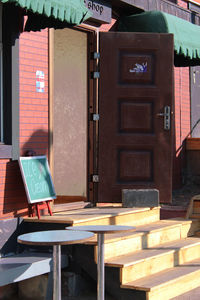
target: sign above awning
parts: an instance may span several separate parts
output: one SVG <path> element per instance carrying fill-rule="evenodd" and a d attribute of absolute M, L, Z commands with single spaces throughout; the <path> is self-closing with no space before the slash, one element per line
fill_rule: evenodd
<path fill-rule="evenodd" d="M 170 33 L 174 35 L 174 39 L 175 63 L 176 66 L 189 66 L 200 65 L 200 26 L 195 25 L 189 22 L 175 16 L 159 11 L 150 11 L 139 14 L 120 18 L 118 30 L 125 32 L 142 32 L 165 33 Z"/>
<path fill-rule="evenodd" d="M 31 21 L 34 29 L 30 28 L 30 30 L 39 29 L 47 27 L 65 27 L 66 24 L 73 25 L 78 25 L 80 24 L 91 16 L 91 14 L 86 7 L 83 0 L 0 0 L 0 2 L 4 3 L 8 2 L 9 3 L 13 3 L 17 6 L 26 9 L 28 13 L 31 17 Z M 41 22 L 41 24 L 37 24 L 36 22 Z M 43 22 L 42 20 L 43 17 Z"/>
<path fill-rule="evenodd" d="M 84 0 L 85 5 L 91 13 L 92 14 L 91 17 L 90 22 L 96 22 L 101 24 L 108 23 L 108 24 L 111 23 L 112 11 L 111 5 L 110 2 L 103 0 Z"/>

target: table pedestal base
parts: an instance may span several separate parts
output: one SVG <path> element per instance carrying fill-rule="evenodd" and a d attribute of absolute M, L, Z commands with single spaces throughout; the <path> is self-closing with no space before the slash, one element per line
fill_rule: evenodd
<path fill-rule="evenodd" d="M 105 278 L 104 274 L 105 270 L 104 263 L 104 235 L 103 233 L 99 233 L 97 234 L 98 246 L 98 251 L 97 268 L 98 275 L 97 288 L 97 300 L 104 300 L 105 288 Z"/>
<path fill-rule="evenodd" d="M 61 300 L 61 246 L 59 245 L 54 245 L 53 248 L 53 300 Z"/>

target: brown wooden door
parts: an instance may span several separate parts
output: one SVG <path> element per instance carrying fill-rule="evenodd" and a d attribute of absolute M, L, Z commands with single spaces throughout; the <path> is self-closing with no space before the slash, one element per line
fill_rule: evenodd
<path fill-rule="evenodd" d="M 164 34 L 124 33 L 109 32 L 111 33 L 100 33 L 100 71 L 99 104 L 100 121 L 99 122 L 99 171 L 98 202 L 121 202 L 121 195 L 122 189 L 148 188 L 157 188 L 160 193 L 160 201 L 167 203 L 171 202 L 172 185 L 172 124 L 169 130 L 164 129 L 164 118 L 162 115 L 164 108 L 168 106 L 172 109 L 173 89 L 173 36 Z"/>

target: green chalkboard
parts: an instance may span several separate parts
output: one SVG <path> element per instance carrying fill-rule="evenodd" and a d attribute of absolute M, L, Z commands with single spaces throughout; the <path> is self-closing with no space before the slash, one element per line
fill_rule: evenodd
<path fill-rule="evenodd" d="M 28 200 L 28 202 L 32 204 L 33 203 L 50 200 L 56 198 L 56 196 L 52 180 L 48 163 L 46 156 L 35 156 L 31 157 L 21 157 L 19 158 L 19 162 L 20 168 L 24 183 Z"/>

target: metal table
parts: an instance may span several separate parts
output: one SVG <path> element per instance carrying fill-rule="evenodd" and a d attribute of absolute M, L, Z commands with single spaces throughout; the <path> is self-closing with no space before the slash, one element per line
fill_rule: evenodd
<path fill-rule="evenodd" d="M 127 231 L 134 231 L 135 227 L 130 226 L 114 225 L 87 225 L 83 226 L 74 226 L 66 227 L 66 229 L 71 230 L 75 232 L 82 231 L 89 231 L 97 234 L 98 253 L 97 264 L 97 276 L 98 274 L 97 283 L 97 299 L 100 300 L 104 300 L 105 296 L 105 278 L 104 251 L 104 235 L 106 234 L 117 233 Z"/>
<path fill-rule="evenodd" d="M 49 246 L 53 246 L 53 300 L 61 300 L 61 245 L 75 244 L 80 243 L 94 236 L 94 234 L 90 232 L 81 231 L 77 232 L 78 231 L 71 232 L 64 230 L 55 230 L 51 231 L 44 231 L 29 233 L 18 236 L 18 242 L 24 244 L 30 245 Z"/>

